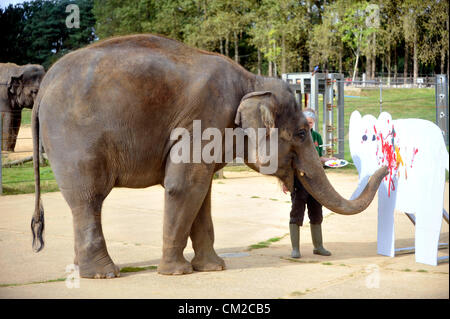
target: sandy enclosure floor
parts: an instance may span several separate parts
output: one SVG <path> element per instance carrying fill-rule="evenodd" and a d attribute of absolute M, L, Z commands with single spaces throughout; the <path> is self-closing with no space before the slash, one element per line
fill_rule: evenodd
<path fill-rule="evenodd" d="M 314 256 L 307 216 L 301 231 L 301 260 L 290 259 L 289 219 L 290 197 L 282 192 L 276 179 L 253 172 L 225 172 L 225 179 L 214 180 L 212 194 L 212 214 L 215 227 L 215 249 L 225 260 L 228 270 L 217 272 L 197 272 L 182 276 L 162 276 L 151 266 L 158 266 L 162 251 L 163 187 L 158 186 L 142 189 L 114 189 L 104 203 L 102 217 L 104 233 L 111 257 L 119 267 L 149 267 L 142 271 L 122 273 L 120 278 L 108 280 L 79 279 L 79 288 L 70 288 L 64 279 L 71 274 L 65 268 L 73 262 L 73 229 L 70 209 L 59 192 L 43 194 L 43 199 L 46 215 L 46 248 L 36 255 L 31 249 L 30 220 L 34 205 L 34 194 L 0 197 L 0 298 L 289 298 L 449 298 L 449 263 L 432 266 L 416 263 L 412 253 L 393 258 L 377 255 L 377 198 L 361 215 L 341 216 L 324 209 L 323 231 L 325 247 L 332 252 L 332 257 Z M 404 214 L 398 213 L 395 221 L 396 247 L 414 246 L 414 227 Z M 357 184 L 357 176 L 328 171 L 327 175 L 331 182 L 344 197 L 350 197 Z M 248 250 L 250 245 L 282 237 L 265 248 Z M 441 241 L 448 243 L 448 223 L 442 222 Z M 192 260 L 193 251 L 189 240 L 185 253 L 186 259 Z M 448 188 L 447 184 L 445 206 L 448 212 Z M 438 251 L 440 256 L 448 255 L 448 249 Z"/>
<path fill-rule="evenodd" d="M 3 159 L 5 163 L 7 162 L 19 159 L 33 155 L 33 150 L 32 133 L 30 125 L 25 125 L 20 128 L 17 141 L 16 143 L 15 152 L 9 152 L 5 154 Z"/>

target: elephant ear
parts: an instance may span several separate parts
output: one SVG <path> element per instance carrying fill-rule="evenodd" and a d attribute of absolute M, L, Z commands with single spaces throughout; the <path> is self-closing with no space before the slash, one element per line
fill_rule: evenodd
<path fill-rule="evenodd" d="M 22 74 L 18 76 L 11 76 L 11 78 L 8 84 L 8 95 L 10 98 L 10 100 L 12 108 L 18 107 L 15 102 L 16 100 L 16 96 L 21 93 L 20 92 L 23 87 L 23 74 Z"/>
<path fill-rule="evenodd" d="M 259 91 L 246 94 L 241 100 L 235 119 L 235 124 L 243 128 L 243 129 L 252 128 L 256 130 L 259 128 L 266 128 L 268 132 L 270 129 L 275 127 L 275 102 L 272 93 L 269 91 Z"/>

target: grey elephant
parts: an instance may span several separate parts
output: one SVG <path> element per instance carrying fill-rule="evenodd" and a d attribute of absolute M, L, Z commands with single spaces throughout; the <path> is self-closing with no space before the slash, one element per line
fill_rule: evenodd
<path fill-rule="evenodd" d="M 32 114 L 36 186 L 36 203 L 31 225 L 34 251 L 40 251 L 43 247 L 44 213 L 40 195 L 38 149 L 39 133 L 59 187 L 73 214 L 75 245 L 75 264 L 79 265 L 80 276 L 90 278 L 109 278 L 119 276 L 119 270 L 108 254 L 101 223 L 102 203 L 114 187 L 142 188 L 160 184 L 165 188 L 162 256 L 158 268 L 159 274 L 185 274 L 197 271 L 225 270 L 225 263 L 214 251 L 214 233 L 211 215 L 211 186 L 214 173 L 225 166 L 227 162 L 217 160 L 210 163 L 203 161 L 176 162 L 168 155 L 181 141 L 170 139 L 171 133 L 175 128 L 183 128 L 192 133 L 194 120 L 201 120 L 202 126 L 218 129 L 222 134 L 226 128 L 277 129 L 278 164 L 274 173 L 289 190 L 293 189 L 293 177 L 295 173 L 307 189 L 319 202 L 333 211 L 344 215 L 360 213 L 370 204 L 387 169 L 383 167 L 376 172 L 361 195 L 353 201 L 344 200 L 333 188 L 326 177 L 311 138 L 307 122 L 288 85 L 280 80 L 256 76 L 224 56 L 192 48 L 169 38 L 148 34 L 141 34 L 107 39 L 68 54 L 53 65 L 44 77 Z M 196 256 L 189 263 L 183 255 L 189 236 Z M 247 165 L 260 171 L 262 163 L 248 160 L 246 152 L 244 159 Z"/>
<path fill-rule="evenodd" d="M 44 69 L 41 65 L 29 64 L 21 66 L 12 63 L 0 63 L 0 110 L 3 121 L 2 130 L 2 151 L 14 151 L 21 122 L 23 108 L 27 108 L 31 109 L 38 92 L 40 83 L 45 73 Z"/>

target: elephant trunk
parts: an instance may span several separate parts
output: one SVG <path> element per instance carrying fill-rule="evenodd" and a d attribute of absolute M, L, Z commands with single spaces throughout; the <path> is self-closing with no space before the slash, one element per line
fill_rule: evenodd
<path fill-rule="evenodd" d="M 322 167 L 321 170 L 314 170 L 317 176 L 309 176 L 301 170 L 296 170 L 297 177 L 301 182 L 307 191 L 319 202 L 324 206 L 336 213 L 344 215 L 351 215 L 360 213 L 368 207 L 372 201 L 379 186 L 382 180 L 388 173 L 388 167 L 382 167 L 375 172 L 371 177 L 367 185 L 358 198 L 351 200 L 347 200 L 337 193 L 330 183 Z"/>

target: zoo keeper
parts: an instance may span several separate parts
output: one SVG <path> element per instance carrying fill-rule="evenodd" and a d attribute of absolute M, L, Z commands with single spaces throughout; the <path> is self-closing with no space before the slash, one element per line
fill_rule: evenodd
<path fill-rule="evenodd" d="M 314 248 L 313 253 L 324 256 L 329 256 L 332 254 L 323 247 L 321 224 L 323 219 L 322 212 L 322 205 L 318 202 L 309 194 L 294 174 L 294 190 L 291 194 L 292 207 L 290 214 L 290 221 L 289 225 L 292 248 L 291 256 L 294 258 L 300 258 L 301 256 L 299 249 L 299 229 L 303 224 L 304 216 L 306 205 L 308 209 L 308 215 L 310 222 L 311 235 Z M 323 143 L 321 135 L 313 129 L 316 117 L 314 110 L 310 108 L 305 108 L 303 112 L 309 124 L 312 138 L 321 161 L 323 165 L 326 161 L 337 158 L 327 158 L 322 156 L 322 145 Z M 283 190 L 286 194 L 287 190 L 284 185 Z"/>

